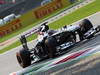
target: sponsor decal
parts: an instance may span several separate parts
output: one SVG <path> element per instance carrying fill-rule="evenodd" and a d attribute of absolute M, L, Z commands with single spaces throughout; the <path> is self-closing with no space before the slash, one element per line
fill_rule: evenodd
<path fill-rule="evenodd" d="M 21 21 L 20 19 L 15 19 L 17 20 L 12 20 L 14 21 L 10 22 L 6 25 L 2 27 L 0 27 L 0 37 L 1 37 L 7 34 L 12 32 L 13 31 L 14 31 L 22 26 Z"/>
<path fill-rule="evenodd" d="M 48 4 L 41 7 L 34 11 L 34 13 L 37 19 L 39 19 L 57 10 L 58 10 L 58 9 L 63 7 L 62 1 L 61 0 L 58 0 L 54 1 Z"/>

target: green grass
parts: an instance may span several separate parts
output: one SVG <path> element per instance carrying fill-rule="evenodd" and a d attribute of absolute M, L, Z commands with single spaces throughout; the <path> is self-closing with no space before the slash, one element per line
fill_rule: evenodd
<path fill-rule="evenodd" d="M 14 43 L 9 46 L 4 48 L 1 50 L 0 49 L 0 54 L 5 52 L 18 46 L 22 44 L 18 41 Z"/>
<path fill-rule="evenodd" d="M 68 9 L 77 4 L 83 1 L 84 0 L 81 0 L 81 1 L 71 5 L 68 7 L 66 7 L 66 6 L 60 9 L 59 9 L 56 11 L 46 16 L 32 24 L 25 27 L 22 27 L 22 28 L 15 31 L 7 35 L 2 38 L 0 38 L 0 42 L 2 42 L 11 38 L 27 30 L 31 28 L 44 21 L 45 20 L 46 20 L 62 12 L 67 9 Z"/>
<path fill-rule="evenodd" d="M 20 41 L 19 40 L 15 42 L 9 46 L 6 47 L 1 50 L 0 49 L 0 54 L 12 49 L 21 45 Z M 28 36 L 27 40 L 30 41 L 36 38 L 37 36 L 38 35 L 33 35 L 29 37 Z"/>
<path fill-rule="evenodd" d="M 67 15 L 60 19 L 50 24 L 50 28 L 55 29 L 56 29 L 63 26 L 63 25 L 70 24 L 83 18 L 92 14 L 96 13 L 96 12 L 100 11 L 100 4 L 99 6 L 100 2 L 99 0 L 96 0 L 96 1 L 86 6 L 81 8 L 76 11 L 71 13 L 72 14 Z M 18 47 L 16 46 L 20 44 L 17 43 L 12 44 L 14 45 L 9 46 L 6 48 L 0 51 L 0 53 L 2 53 L 6 51 L 7 50 L 9 50 L 15 47 Z M 36 38 L 36 35 L 34 35 L 28 38 L 29 40 L 30 41 Z"/>
<path fill-rule="evenodd" d="M 64 25 L 70 24 L 83 18 L 90 15 L 95 13 L 99 11 L 100 11 L 100 1 L 98 0 L 96 0 L 96 1 L 86 6 L 81 8 L 76 11 L 71 13 L 72 14 L 67 15 L 60 19 L 50 24 L 50 28 L 56 29 L 62 27 Z"/>

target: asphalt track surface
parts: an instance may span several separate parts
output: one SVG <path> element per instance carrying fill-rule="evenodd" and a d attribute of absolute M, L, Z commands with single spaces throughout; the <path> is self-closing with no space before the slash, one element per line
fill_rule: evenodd
<path fill-rule="evenodd" d="M 22 69 L 18 64 L 16 59 L 15 54 L 21 47 L 17 47 L 19 48 L 12 49 L 12 50 L 1 55 L 0 56 L 0 75 L 7 75 L 12 72 L 15 72 Z M 72 50 L 71 52 L 74 52 L 79 50 L 83 48 L 84 49 L 90 47 L 96 46 L 96 45 L 100 44 L 100 40 L 99 42 L 100 38 L 100 35 L 98 35 L 93 39 L 89 40 L 80 44 L 80 48 L 79 46 Z M 99 22 L 100 17 L 100 13 L 95 15 L 94 15 L 90 17 L 89 16 L 90 22 L 91 20 L 93 24 L 96 25 L 100 24 L 100 20 Z M 31 45 L 33 45 L 32 43 Z"/>
<path fill-rule="evenodd" d="M 69 64 L 59 66 L 55 68 L 52 68 L 46 71 L 43 71 L 43 70 L 39 73 L 35 74 L 38 75 L 99 75 L 100 73 L 100 64 L 99 66 L 100 62 L 100 55 L 93 55 L 95 56 L 91 56 L 83 59 L 72 64 L 68 65 Z M 72 48 L 71 48 L 67 50 L 71 52 L 69 52 L 64 54 L 64 55 L 58 57 L 62 57 L 71 53 L 73 53 L 77 51 L 87 50 L 88 49 L 93 48 L 99 45 L 100 47 L 100 40 L 99 42 L 100 38 L 100 33 L 93 38 L 92 39 L 83 41 L 79 43 L 75 46 Z M 44 63 L 48 61 L 49 61 L 51 60 L 48 60 L 41 62 Z"/>
<path fill-rule="evenodd" d="M 42 70 L 41 67 L 39 70 L 35 70 L 37 71 L 35 75 L 98 75 L 96 74 L 100 73 L 100 67 L 99 63 L 100 65 L 100 59 L 99 61 L 100 57 L 100 54 L 99 56 L 97 55 L 90 57 L 82 59 L 82 60 L 76 62 L 69 65 L 69 64 L 59 66 L 53 67 L 55 68 L 50 68 L 48 69 L 49 66 L 45 66 L 44 65 L 45 69 L 44 71 L 42 66 Z M 39 66 L 41 64 L 43 64 L 49 62 L 49 65 L 50 65 L 51 62 L 56 62 L 55 59 L 58 58 L 62 59 L 60 58 L 64 57 L 69 54 L 79 51 L 90 49 L 97 47 L 99 45 L 100 47 L 100 40 L 99 42 L 100 38 L 100 33 L 99 33 L 89 40 L 85 40 L 79 43 L 78 43 L 73 47 L 64 52 L 64 54 L 60 56 L 56 57 L 56 58 L 51 60 L 52 59 L 47 59 L 41 62 L 33 64 L 27 68 L 18 72 L 18 74 L 22 74 L 27 73 L 27 75 L 29 71 L 32 71 L 33 66 L 37 66 L 35 65 Z M 34 74 L 34 69 L 33 72 Z M 59 61 L 58 59 L 57 61 Z"/>
<path fill-rule="evenodd" d="M 98 54 L 96 54 L 92 56 L 90 56 L 81 60 L 76 63 L 73 63 L 75 64 L 68 66 L 67 64 L 65 68 L 58 70 L 55 72 L 49 74 L 52 75 L 100 75 L 100 64 L 99 66 L 100 62 L 100 53 Z"/>

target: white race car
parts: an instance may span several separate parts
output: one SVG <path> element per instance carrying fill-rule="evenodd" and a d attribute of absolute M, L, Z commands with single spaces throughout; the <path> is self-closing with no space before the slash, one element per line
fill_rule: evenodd
<path fill-rule="evenodd" d="M 36 62 L 44 59 L 48 57 L 48 58 L 52 58 L 56 56 L 56 55 L 60 55 L 63 51 L 67 51 L 70 48 L 74 46 L 77 42 L 81 42 L 83 40 L 92 38 L 95 34 L 96 33 L 100 31 L 100 26 L 99 26 L 95 28 L 93 28 L 93 26 L 89 20 L 88 19 L 84 19 L 79 25 L 75 25 L 65 26 L 60 29 L 56 30 L 50 30 L 48 26 L 46 25 L 42 26 L 43 28 L 42 30 L 41 26 L 39 30 L 38 28 L 38 32 L 40 33 L 38 39 L 37 43 L 36 43 L 35 47 L 34 47 L 31 49 L 28 48 L 27 43 L 26 36 L 28 35 L 22 35 L 20 39 L 21 43 L 22 43 L 23 49 L 16 53 L 16 56 L 18 61 L 20 65 L 24 68 L 32 64 L 33 61 Z M 79 35 L 79 41 L 75 40 L 77 39 L 76 35 Z"/>

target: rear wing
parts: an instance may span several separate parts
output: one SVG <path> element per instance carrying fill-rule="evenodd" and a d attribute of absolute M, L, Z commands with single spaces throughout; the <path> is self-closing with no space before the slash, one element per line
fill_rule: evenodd
<path fill-rule="evenodd" d="M 39 26 L 35 28 L 34 28 L 28 32 L 21 36 L 23 36 L 27 37 L 31 36 L 31 35 L 36 33 L 40 31 L 41 27 L 41 26 L 46 25 L 47 25 L 48 22 L 46 22 L 44 23 Z"/>
<path fill-rule="evenodd" d="M 22 45 L 25 50 L 29 50 L 28 46 L 27 45 L 27 39 L 26 38 L 32 35 L 33 34 L 34 34 L 40 31 L 42 25 L 45 25 L 49 22 L 46 22 L 44 23 L 39 26 L 35 28 L 34 28 L 28 32 L 27 32 L 23 35 L 21 35 L 20 40 L 20 41 Z"/>
<path fill-rule="evenodd" d="M 27 43 L 27 39 L 25 39 L 33 34 L 37 33 L 39 30 L 40 29 L 34 29 L 28 32 L 23 35 L 19 36 L 21 37 L 19 38 L 22 45 L 25 50 L 29 50 Z"/>

